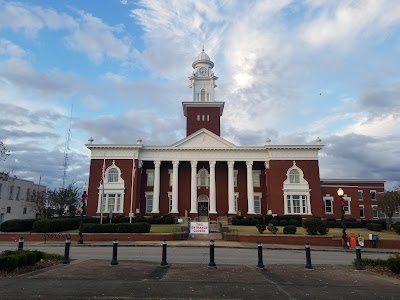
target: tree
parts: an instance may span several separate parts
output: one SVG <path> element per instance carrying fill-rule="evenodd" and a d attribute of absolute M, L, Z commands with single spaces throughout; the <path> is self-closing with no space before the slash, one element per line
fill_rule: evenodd
<path fill-rule="evenodd" d="M 27 201 L 31 204 L 32 208 L 36 211 L 37 215 L 39 215 L 40 219 L 44 219 L 48 217 L 50 208 L 49 204 L 47 200 L 47 193 L 45 190 L 41 191 L 32 190 L 34 191 L 31 194 L 27 196 Z"/>
<path fill-rule="evenodd" d="M 392 219 L 393 215 L 400 207 L 400 191 L 389 191 L 377 194 L 377 200 L 378 208 L 385 214 L 388 219 L 387 220 L 387 229 L 390 230 L 392 223 Z"/>
<path fill-rule="evenodd" d="M 47 192 L 48 201 L 58 214 L 58 215 L 63 216 L 67 214 L 67 213 L 71 216 L 75 215 L 76 208 L 79 204 L 80 197 L 79 193 L 79 189 L 72 184 L 69 184 L 67 188 L 55 190 Z"/>
<path fill-rule="evenodd" d="M 5 147 L 3 142 L 1 140 L 0 142 L 0 161 L 2 161 L 6 160 L 6 158 L 10 155 L 9 150 Z"/>

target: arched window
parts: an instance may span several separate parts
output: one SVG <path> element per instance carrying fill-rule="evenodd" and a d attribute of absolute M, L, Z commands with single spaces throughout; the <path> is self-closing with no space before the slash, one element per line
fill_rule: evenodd
<path fill-rule="evenodd" d="M 201 102 L 205 102 L 206 101 L 205 96 L 205 91 L 203 88 L 201 91 Z"/>
<path fill-rule="evenodd" d="M 292 169 L 289 174 L 289 182 L 292 183 L 300 183 L 300 175 L 298 170 L 296 169 Z"/>
<path fill-rule="evenodd" d="M 118 170 L 115 168 L 111 168 L 108 172 L 108 180 L 109 184 L 111 182 L 118 182 Z"/>
<path fill-rule="evenodd" d="M 198 186 L 209 186 L 209 174 L 207 170 L 203 168 L 198 172 Z"/>

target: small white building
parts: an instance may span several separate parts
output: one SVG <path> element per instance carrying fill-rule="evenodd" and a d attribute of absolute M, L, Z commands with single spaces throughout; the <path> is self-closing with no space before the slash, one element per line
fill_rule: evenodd
<path fill-rule="evenodd" d="M 36 184 L 32 181 L 16 178 L 8 175 L 4 173 L 0 173 L 0 224 L 5 221 L 13 219 L 30 219 L 36 217 L 36 211 L 33 205 L 28 200 L 31 194 L 37 191 L 45 191 L 47 186 Z"/>

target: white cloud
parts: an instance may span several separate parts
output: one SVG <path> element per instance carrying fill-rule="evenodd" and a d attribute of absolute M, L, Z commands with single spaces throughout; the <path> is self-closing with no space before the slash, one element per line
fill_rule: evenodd
<path fill-rule="evenodd" d="M 347 49 L 353 45 L 360 37 L 371 36 L 380 39 L 389 34 L 391 29 L 400 23 L 400 6 L 394 1 L 385 1 L 365 0 L 363 1 L 338 1 L 322 6 L 320 2 L 309 2 L 310 5 L 316 5 L 318 8 L 309 23 L 305 23 L 300 29 L 299 32 L 305 42 L 313 47 L 318 48 L 326 46 L 330 46 L 341 49 Z"/>
<path fill-rule="evenodd" d="M 106 24 L 100 19 L 88 13 L 80 12 L 81 22 L 78 28 L 74 30 L 71 34 L 65 38 L 67 44 L 70 48 L 87 54 L 90 59 L 97 64 L 102 63 L 105 57 L 106 57 L 118 60 L 124 60 L 129 58 L 130 50 L 130 43 L 128 39 L 122 40 L 115 35 L 121 30 L 121 26 L 110 26 Z"/>

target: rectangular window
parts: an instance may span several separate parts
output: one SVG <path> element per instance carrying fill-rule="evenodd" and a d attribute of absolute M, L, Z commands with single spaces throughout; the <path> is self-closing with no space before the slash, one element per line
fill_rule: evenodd
<path fill-rule="evenodd" d="M 364 205 L 361 205 L 359 206 L 360 218 L 365 218 L 364 207 Z"/>
<path fill-rule="evenodd" d="M 6 213 L 11 213 L 11 207 L 7 207 Z"/>
<path fill-rule="evenodd" d="M 146 170 L 147 174 L 147 186 L 154 186 L 154 169 L 148 169 L 150 170 Z"/>
<path fill-rule="evenodd" d="M 9 200 L 13 200 L 14 186 L 12 185 L 10 186 L 9 195 Z"/>
<path fill-rule="evenodd" d="M 119 211 L 121 211 L 121 194 L 116 194 L 116 209 L 117 213 Z"/>
<path fill-rule="evenodd" d="M 28 187 L 26 195 L 26 201 L 30 201 L 30 190 Z"/>
<path fill-rule="evenodd" d="M 238 170 L 234 170 L 234 187 L 237 187 L 237 182 L 238 184 L 237 178 L 238 174 Z"/>
<path fill-rule="evenodd" d="M 202 121 L 205 121 L 205 115 L 202 115 Z"/>
<path fill-rule="evenodd" d="M 169 176 L 169 186 L 172 187 L 173 183 L 173 170 L 171 169 L 168 170 Z"/>
<path fill-rule="evenodd" d="M 234 196 L 234 210 L 237 214 L 238 210 L 238 198 L 239 194 L 237 193 L 235 193 Z"/>
<path fill-rule="evenodd" d="M 197 115 L 197 121 L 200 121 L 200 115 Z"/>
<path fill-rule="evenodd" d="M 146 193 L 145 198 L 146 196 L 146 213 L 151 213 L 153 206 L 153 194 L 151 193 Z"/>
<path fill-rule="evenodd" d="M 377 205 L 372 205 L 371 208 L 372 206 L 372 210 L 373 218 L 378 218 L 378 209 Z"/>
<path fill-rule="evenodd" d="M 257 214 L 261 214 L 261 196 L 260 194 L 258 195 L 255 194 L 254 197 L 254 212 Z"/>
<path fill-rule="evenodd" d="M 101 198 L 102 204 L 102 210 L 100 211 L 105 212 L 106 212 L 107 196 L 108 195 L 104 194 L 102 200 Z"/>
<path fill-rule="evenodd" d="M 170 192 L 168 192 L 169 207 L 169 212 L 173 211 L 172 210 L 172 193 Z"/>
<path fill-rule="evenodd" d="M 17 187 L 16 200 L 19 200 L 20 196 L 20 192 L 21 188 L 19 187 Z"/>
<path fill-rule="evenodd" d="M 324 197 L 323 200 L 324 198 L 325 206 L 325 213 L 328 214 L 333 214 L 333 197 Z"/>
<path fill-rule="evenodd" d="M 24 215 L 27 214 L 27 208 L 25 206 L 23 209 L 23 213 Z"/>
<path fill-rule="evenodd" d="M 350 198 L 344 198 L 345 203 L 344 208 L 345 215 L 346 214 L 351 214 L 350 204 L 351 202 Z"/>
<path fill-rule="evenodd" d="M 107 212 L 113 212 L 115 207 L 115 205 L 116 195 L 114 194 L 109 194 L 107 195 L 108 197 L 107 201 L 108 203 L 108 208 Z"/>
<path fill-rule="evenodd" d="M 363 191 L 362 190 L 358 190 L 358 199 L 359 201 L 363 201 Z"/>
<path fill-rule="evenodd" d="M 261 171 L 257 170 L 252 172 L 253 174 L 253 187 L 260 187 L 260 175 Z"/>
<path fill-rule="evenodd" d="M 307 214 L 307 196 L 303 195 L 287 195 L 287 213 L 290 214 Z"/>
<path fill-rule="evenodd" d="M 207 121 L 209 121 L 209 115 L 207 115 Z"/>
<path fill-rule="evenodd" d="M 376 191 L 375 190 L 371 190 L 370 192 L 371 198 L 372 201 L 376 201 Z"/>

